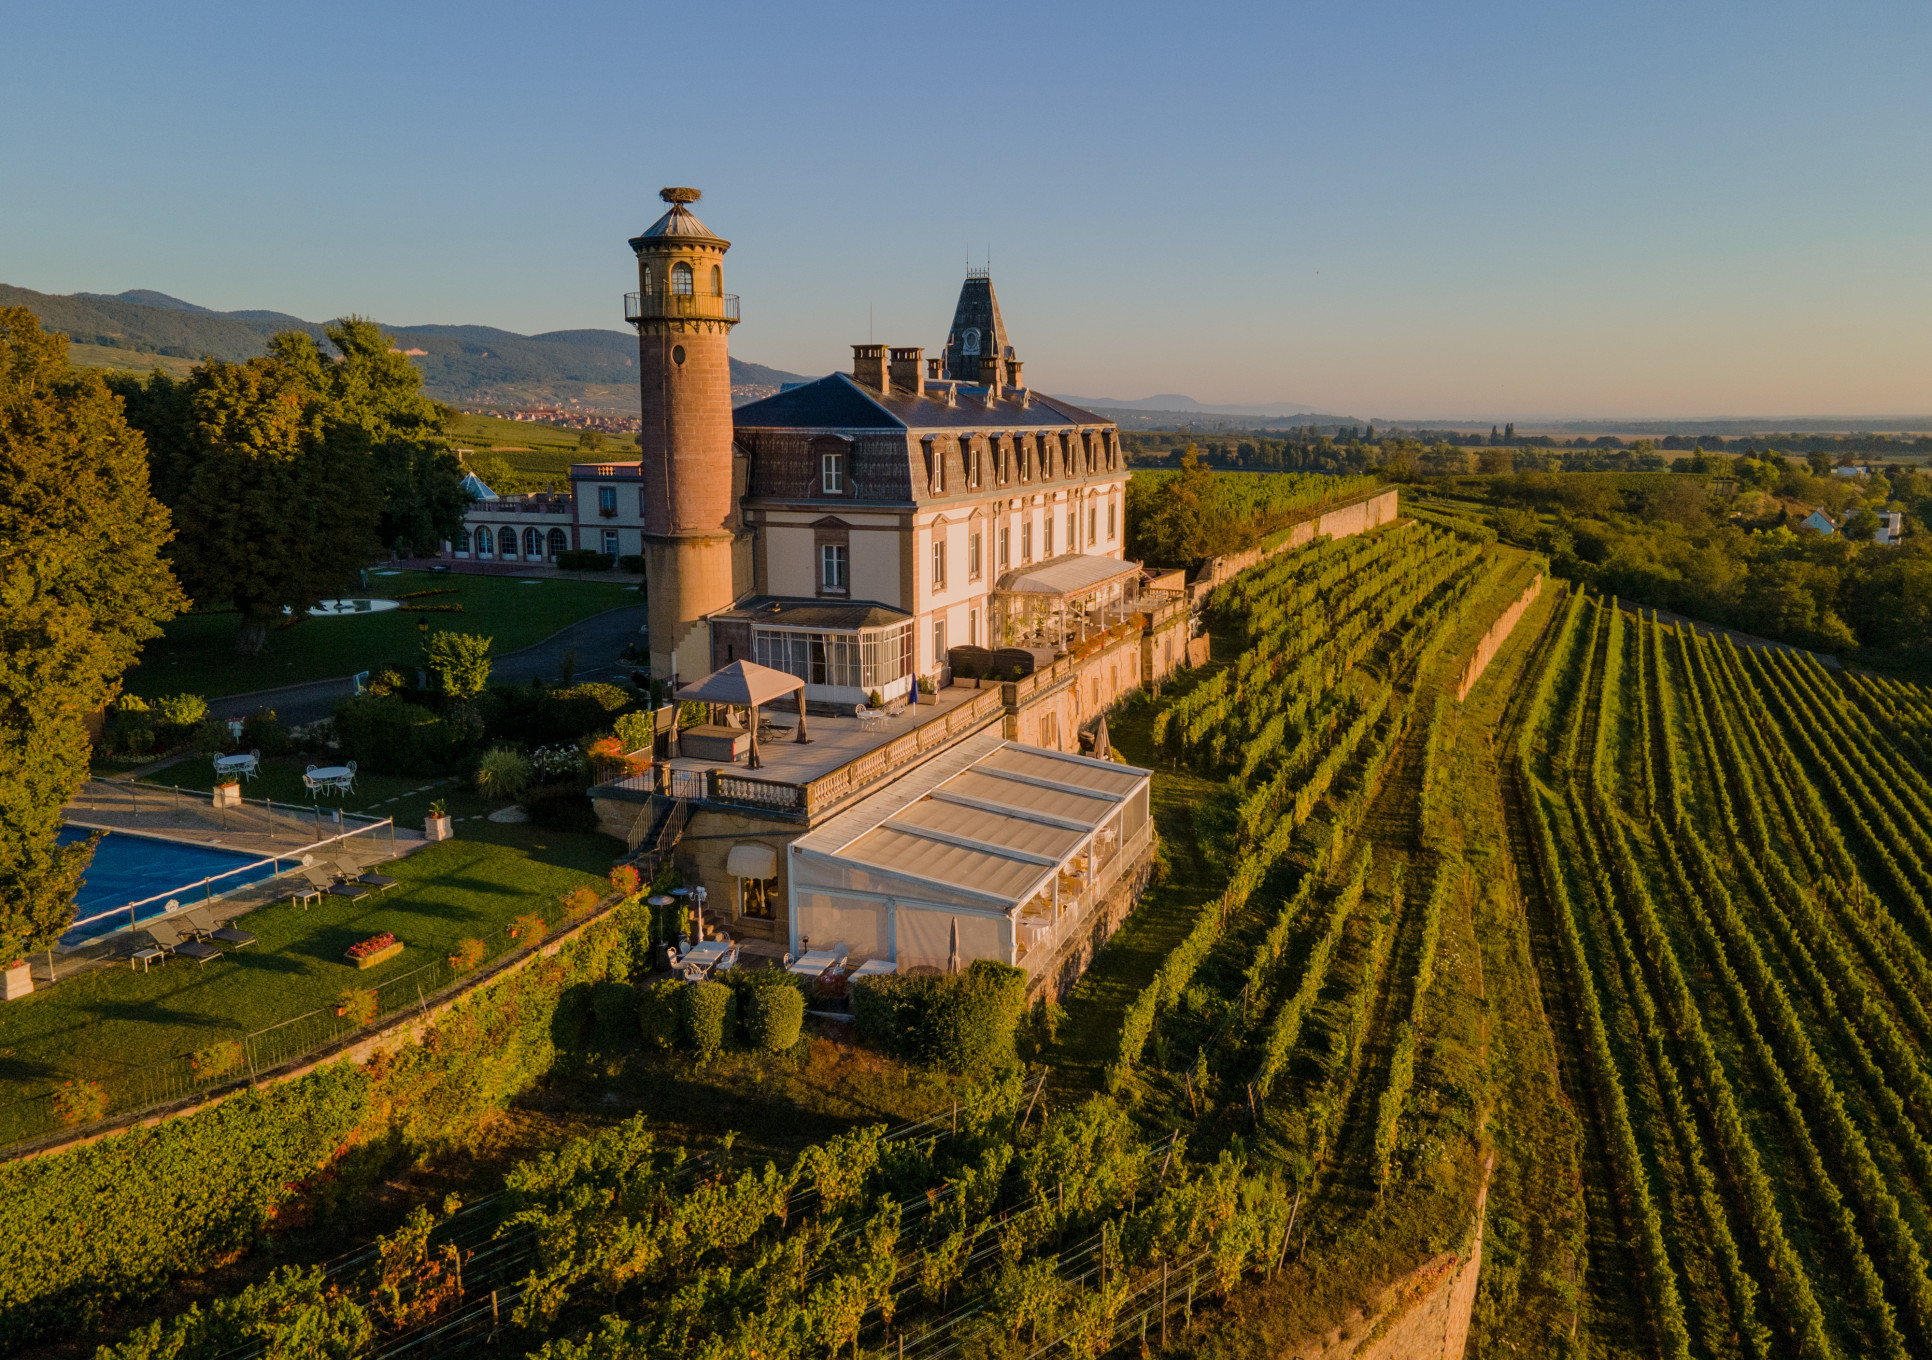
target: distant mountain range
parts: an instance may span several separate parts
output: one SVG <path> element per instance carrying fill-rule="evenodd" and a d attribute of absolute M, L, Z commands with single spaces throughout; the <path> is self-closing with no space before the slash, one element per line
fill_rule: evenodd
<path fill-rule="evenodd" d="M 1190 412 L 1205 415 L 1271 416 L 1321 415 L 1317 408 L 1299 402 L 1279 402 L 1263 404 L 1227 404 L 1208 406 L 1184 394 L 1159 394 L 1154 396 L 1134 399 L 1122 399 L 1107 397 L 1082 397 L 1067 395 L 1060 398 L 1089 409 L 1132 410 L 1157 411 L 1168 414 Z"/>
<path fill-rule="evenodd" d="M 438 325 L 384 326 L 422 370 L 427 394 L 456 405 L 542 406 L 575 404 L 593 409 L 633 414 L 639 410 L 635 337 L 631 333 L 593 329 L 558 331 L 529 336 L 485 326 Z M 139 367 L 142 354 L 188 361 L 208 357 L 235 362 L 262 355 L 270 335 L 293 328 L 323 338 L 323 324 L 268 310 L 216 311 L 152 290 L 136 289 L 113 295 L 86 293 L 51 295 L 0 284 L 0 306 L 25 306 L 45 325 L 80 344 L 127 352 L 124 367 Z M 774 388 L 806 377 L 733 358 L 730 371 L 734 386 Z"/>

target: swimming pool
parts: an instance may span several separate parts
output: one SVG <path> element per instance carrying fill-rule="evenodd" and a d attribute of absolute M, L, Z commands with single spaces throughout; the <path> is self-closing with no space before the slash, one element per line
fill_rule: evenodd
<path fill-rule="evenodd" d="M 113 910 L 138 902 L 133 913 L 136 922 L 163 915 L 170 895 L 191 906 L 208 896 L 203 879 L 217 879 L 211 886 L 214 896 L 272 876 L 276 867 L 253 854 L 121 832 L 104 835 L 82 879 L 76 902 L 76 924 L 63 934 L 59 943 L 70 948 L 129 925 L 128 912 Z M 93 834 L 87 827 L 63 826 L 57 840 L 65 846 Z M 112 912 L 102 919 L 90 921 L 86 918 Z"/>

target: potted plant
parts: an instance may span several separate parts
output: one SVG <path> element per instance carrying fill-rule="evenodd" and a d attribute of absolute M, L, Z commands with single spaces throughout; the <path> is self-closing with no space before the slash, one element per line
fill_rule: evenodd
<path fill-rule="evenodd" d="M 215 785 L 213 791 L 213 805 L 218 808 L 238 806 L 240 802 L 240 786 L 238 780 L 228 779 Z"/>
<path fill-rule="evenodd" d="M 424 828 L 425 839 L 431 842 L 437 842 L 451 838 L 451 819 L 448 814 L 445 800 L 439 798 L 431 801 L 428 807 Z"/>
<path fill-rule="evenodd" d="M 0 1000 L 12 1000 L 29 995 L 33 989 L 33 982 L 30 968 L 24 959 L 17 959 L 7 966 L 0 978 L 3 988 L 0 992 Z"/>

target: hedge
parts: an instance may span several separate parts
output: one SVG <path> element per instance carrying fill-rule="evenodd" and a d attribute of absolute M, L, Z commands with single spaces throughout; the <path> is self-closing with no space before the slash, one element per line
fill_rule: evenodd
<path fill-rule="evenodd" d="M 111 1305 L 156 1294 L 178 1273 L 196 1271 L 254 1243 L 294 1184 L 311 1175 L 352 1139 L 371 1114 L 372 1082 L 368 1070 L 337 1063 L 302 1079 L 235 1096 L 202 1113 L 132 1130 L 69 1151 L 0 1166 L 0 1342 L 25 1343 L 53 1331 L 71 1335 L 76 1321 L 89 1324 Z"/>
<path fill-rule="evenodd" d="M 684 1035 L 687 1043 L 701 1055 L 708 1057 L 718 1052 L 735 1033 L 736 994 L 733 989 L 720 983 L 707 981 L 688 986 L 683 992 Z"/>
<path fill-rule="evenodd" d="M 1026 971 L 990 960 L 977 960 L 962 975 L 888 976 L 865 979 L 854 988 L 855 1017 L 860 1034 L 894 1055 L 963 1073 L 981 1073 L 1014 1061 L 1014 1039 L 1024 1007 Z"/>
<path fill-rule="evenodd" d="M 70 1337 L 110 1306 L 156 1296 L 178 1277 L 195 1274 L 254 1245 L 279 1207 L 303 1195 L 319 1171 L 360 1156 L 366 1175 L 454 1143 L 550 1069 L 559 1057 L 555 1032 L 564 998 L 583 1006 L 598 982 L 623 981 L 648 964 L 650 909 L 635 896 L 587 928 L 561 950 L 466 994 L 438 1019 L 420 1043 L 362 1065 L 337 1061 L 295 1080 L 232 1096 L 211 1108 L 32 1160 L 0 1164 L 0 1346 L 43 1337 L 51 1330 Z"/>
<path fill-rule="evenodd" d="M 805 1010 L 804 996 L 798 988 L 787 983 L 779 986 L 764 986 L 747 989 L 741 1001 L 746 1046 L 756 1051 L 777 1052 L 789 1050 L 799 1042 Z"/>

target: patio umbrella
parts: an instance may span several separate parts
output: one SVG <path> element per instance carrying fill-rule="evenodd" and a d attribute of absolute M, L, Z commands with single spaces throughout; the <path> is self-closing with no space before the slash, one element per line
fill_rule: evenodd
<path fill-rule="evenodd" d="M 950 918 L 950 932 L 948 970 L 948 974 L 958 974 L 960 965 L 959 952 L 958 926 L 957 916 Z"/>
<path fill-rule="evenodd" d="M 1108 758 L 1111 747 L 1106 719 L 1103 715 L 1094 731 L 1094 747 L 1093 754 L 1095 758 L 1102 759 Z"/>

